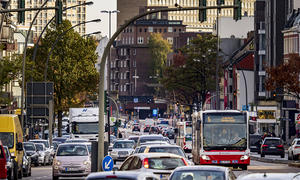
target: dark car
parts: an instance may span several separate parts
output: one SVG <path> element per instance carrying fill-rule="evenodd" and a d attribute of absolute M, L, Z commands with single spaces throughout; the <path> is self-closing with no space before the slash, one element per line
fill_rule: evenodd
<path fill-rule="evenodd" d="M 159 134 L 159 130 L 158 127 L 151 127 L 149 131 L 149 134 Z"/>
<path fill-rule="evenodd" d="M 260 148 L 262 140 L 262 136 L 260 135 L 250 134 L 250 151 L 253 152 L 260 152 Z"/>
<path fill-rule="evenodd" d="M 166 130 L 165 136 L 169 138 L 170 139 L 174 139 L 175 135 L 174 130 L 168 130 L 167 132 Z"/>
<path fill-rule="evenodd" d="M 264 157 L 266 155 L 280 155 L 282 159 L 285 155 L 284 147 L 282 142 L 280 138 L 270 137 L 266 137 L 262 143 L 261 148 L 261 157 Z"/>
<path fill-rule="evenodd" d="M 146 126 L 144 129 L 144 132 L 149 132 L 150 130 L 150 126 Z"/>
<path fill-rule="evenodd" d="M 23 163 L 22 167 L 23 171 L 23 175 L 24 177 L 31 176 L 31 160 L 30 156 L 28 156 L 26 155 L 26 151 L 24 148 Z"/>
<path fill-rule="evenodd" d="M 15 156 L 11 156 L 11 155 L 7 146 L 4 146 L 4 149 L 6 157 L 6 161 L 7 175 L 7 179 L 9 180 L 13 179 L 17 179 L 17 169 L 16 165 L 17 165 L 14 159 L 15 159 Z"/>
<path fill-rule="evenodd" d="M 135 124 L 132 130 L 132 132 L 136 131 L 140 131 L 140 127 L 136 125 Z"/>
<path fill-rule="evenodd" d="M 31 163 L 35 165 L 35 166 L 39 166 L 39 164 L 38 159 L 39 155 L 36 148 L 35 144 L 31 142 L 24 142 L 23 144 L 24 148 L 26 151 L 26 155 L 30 157 L 31 159 Z"/>

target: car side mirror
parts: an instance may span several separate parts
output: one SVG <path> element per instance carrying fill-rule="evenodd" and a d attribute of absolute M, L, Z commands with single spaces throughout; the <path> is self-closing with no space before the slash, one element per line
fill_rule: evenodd
<path fill-rule="evenodd" d="M 23 151 L 23 146 L 22 142 L 18 142 L 16 145 L 16 150 L 19 151 Z"/>

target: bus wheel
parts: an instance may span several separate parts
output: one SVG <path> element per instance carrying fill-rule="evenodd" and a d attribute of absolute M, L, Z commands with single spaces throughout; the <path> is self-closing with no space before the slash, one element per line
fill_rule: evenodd
<path fill-rule="evenodd" d="M 239 167 L 243 170 L 247 170 L 247 165 L 242 165 Z"/>

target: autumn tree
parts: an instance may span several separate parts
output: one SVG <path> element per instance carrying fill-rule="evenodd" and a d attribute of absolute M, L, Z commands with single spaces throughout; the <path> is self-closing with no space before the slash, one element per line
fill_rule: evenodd
<path fill-rule="evenodd" d="M 93 39 L 80 37 L 80 34 L 72 29 L 65 34 L 57 43 L 51 56 L 49 61 L 47 73 L 47 81 L 54 82 L 54 96 L 55 110 L 58 115 L 58 125 L 59 135 L 61 135 L 62 119 L 62 112 L 67 111 L 69 107 L 80 106 L 86 101 L 87 95 L 92 94 L 96 91 L 98 80 L 98 74 L 95 67 L 97 56 L 95 52 L 96 48 L 96 43 Z M 42 39 L 41 44 L 38 50 L 37 57 L 35 63 L 31 60 L 33 52 L 33 49 L 28 49 L 26 64 L 26 83 L 32 78 L 35 81 L 44 81 L 44 71 L 46 67 L 45 62 L 51 47 L 58 36 L 73 26 L 68 20 L 66 20 L 56 28 L 54 22 L 46 32 L 45 37 Z"/>
<path fill-rule="evenodd" d="M 180 48 L 180 53 L 175 56 L 173 65 L 165 68 L 162 82 L 164 86 L 176 100 L 181 102 L 183 104 L 204 103 L 207 93 L 215 89 L 216 71 L 217 47 L 217 40 L 215 36 L 208 34 L 200 35 L 190 41 L 190 43 L 181 49 Z M 221 76 L 221 71 L 219 73 Z"/>
<path fill-rule="evenodd" d="M 289 60 L 280 65 L 275 67 L 271 67 L 267 69 L 268 78 L 267 78 L 265 83 L 267 91 L 275 91 L 279 89 L 284 93 L 282 94 L 300 99 L 300 58 L 299 56 L 294 54 L 289 56 Z"/>

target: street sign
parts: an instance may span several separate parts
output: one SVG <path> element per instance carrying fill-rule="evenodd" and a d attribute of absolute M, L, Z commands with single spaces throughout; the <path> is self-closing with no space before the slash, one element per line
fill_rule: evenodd
<path fill-rule="evenodd" d="M 115 123 L 116 119 L 116 117 L 110 117 L 110 121 L 111 123 Z"/>
<path fill-rule="evenodd" d="M 105 171 L 112 171 L 114 163 L 112 157 L 110 156 L 105 156 L 105 157 L 102 162 L 102 169 Z"/>
<path fill-rule="evenodd" d="M 153 116 L 156 117 L 157 115 L 157 109 L 153 109 Z"/>
<path fill-rule="evenodd" d="M 138 103 L 138 98 L 134 98 L 134 103 Z"/>

